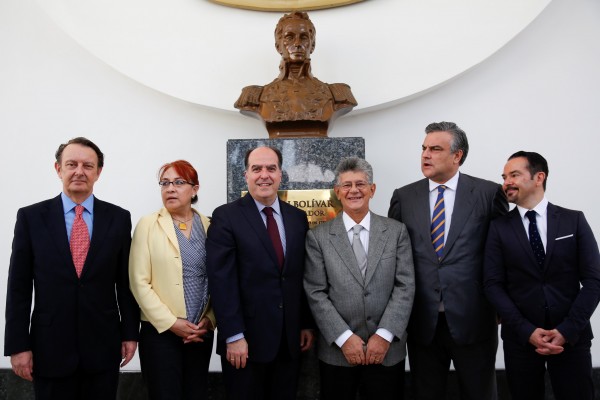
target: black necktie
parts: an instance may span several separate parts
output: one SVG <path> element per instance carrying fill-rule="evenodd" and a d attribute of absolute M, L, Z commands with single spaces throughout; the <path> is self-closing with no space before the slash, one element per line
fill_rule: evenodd
<path fill-rule="evenodd" d="M 530 210 L 525 214 L 528 218 L 530 222 L 528 230 L 529 232 L 529 240 L 535 257 L 540 267 L 542 267 L 544 263 L 545 257 L 545 252 L 543 244 L 537 227 L 536 217 L 536 213 L 534 210 Z"/>
<path fill-rule="evenodd" d="M 262 209 L 267 218 L 267 232 L 273 244 L 277 258 L 279 268 L 282 269 L 284 261 L 284 253 L 280 235 L 277 224 L 273 216 L 273 209 L 270 207 L 266 207 Z"/>

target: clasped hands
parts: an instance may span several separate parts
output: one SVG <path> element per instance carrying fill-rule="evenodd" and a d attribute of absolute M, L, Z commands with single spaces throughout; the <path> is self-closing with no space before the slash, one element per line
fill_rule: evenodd
<path fill-rule="evenodd" d="M 209 331 L 207 330 L 212 330 L 212 323 L 209 318 L 203 317 L 197 325 L 190 322 L 186 320 L 181 318 L 177 318 L 175 322 L 169 329 L 178 336 L 182 338 L 185 344 L 195 342 L 204 342 L 203 336 Z"/>
<path fill-rule="evenodd" d="M 540 328 L 536 328 L 529 338 L 529 342 L 536 348 L 536 352 L 541 355 L 552 355 L 559 354 L 565 350 L 563 346 L 567 341 L 557 329 L 547 330 Z"/>
<path fill-rule="evenodd" d="M 382 364 L 386 354 L 390 346 L 389 342 L 376 334 L 372 335 L 369 339 L 367 344 L 358 336 L 356 334 L 352 334 L 345 342 L 342 346 L 341 349 L 348 363 L 352 365 L 361 365 Z"/>

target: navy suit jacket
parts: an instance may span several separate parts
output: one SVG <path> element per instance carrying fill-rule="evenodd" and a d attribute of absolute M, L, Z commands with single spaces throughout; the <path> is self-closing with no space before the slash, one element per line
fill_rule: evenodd
<path fill-rule="evenodd" d="M 573 345 L 579 340 L 591 340 L 593 336 L 589 320 L 600 299 L 600 257 L 597 243 L 583 213 L 548 204 L 547 213 L 547 241 L 546 256 L 543 269 L 537 264 L 519 213 L 516 208 L 504 217 L 492 222 L 487 241 L 484 267 L 486 295 L 502 319 L 502 338 L 526 345 L 535 328 L 556 329 Z"/>
<path fill-rule="evenodd" d="M 70 250 L 66 229 L 61 195 L 54 198 L 18 210 L 11 256 L 7 292 L 5 338 L 5 356 L 29 350 L 33 352 L 34 373 L 38 376 L 59 377 L 73 374 L 77 368 L 92 372 L 117 369 L 121 359 L 121 341 L 137 340 L 139 325 L 139 309 L 129 289 L 128 270 L 128 259 L 131 237 L 131 222 L 129 212 L 112 204 L 94 198 L 94 221 L 90 247 L 80 279 L 77 277 Z M 34 300 L 33 313 L 30 307 Z"/>
<path fill-rule="evenodd" d="M 282 271 L 279 270 L 275 251 L 253 198 L 248 194 L 234 202 L 223 205 L 214 210 L 207 236 L 207 268 L 211 298 L 218 326 L 217 353 L 224 356 L 226 352 L 226 338 L 244 332 L 250 360 L 264 363 L 273 361 L 277 355 L 284 331 L 286 336 L 290 354 L 294 359 L 300 354 L 300 329 L 313 327 L 303 288 L 305 251 L 304 246 L 308 224 L 305 212 L 279 200 L 280 208 L 285 228 L 286 244 L 285 261 Z"/>
<path fill-rule="evenodd" d="M 483 253 L 489 224 L 492 219 L 508 212 L 508 204 L 500 185 L 489 181 L 460 173 L 450 228 L 443 252 L 442 260 L 438 260 L 431 241 L 431 223 L 428 179 L 423 179 L 395 190 L 392 198 L 388 216 L 402 222 L 407 226 L 411 240 L 415 273 L 416 289 L 414 303 L 408 330 L 409 340 L 428 345 L 433 340 L 439 313 L 440 291 L 445 309 L 445 316 L 453 339 L 459 344 L 470 344 L 488 340 L 497 335 L 497 325 L 493 309 L 485 297 L 483 290 Z"/>

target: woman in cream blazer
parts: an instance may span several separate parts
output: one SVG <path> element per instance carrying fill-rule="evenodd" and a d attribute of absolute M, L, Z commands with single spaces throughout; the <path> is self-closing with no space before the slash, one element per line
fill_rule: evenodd
<path fill-rule="evenodd" d="M 129 261 L 129 272 L 131 289 L 141 309 L 141 322 L 139 350 L 142 372 L 150 399 L 205 399 L 207 395 L 207 384 L 208 368 L 212 352 L 213 334 L 216 324 L 209 300 L 205 261 L 206 257 L 205 242 L 209 220 L 191 207 L 197 200 L 199 186 L 197 172 L 187 161 L 179 160 L 163 165 L 159 170 L 159 182 L 164 208 L 141 219 L 134 232 Z"/>

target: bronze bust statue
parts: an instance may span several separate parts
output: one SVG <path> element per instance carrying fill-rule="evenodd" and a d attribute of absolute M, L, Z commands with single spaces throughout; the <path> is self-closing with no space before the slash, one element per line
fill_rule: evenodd
<path fill-rule="evenodd" d="M 357 103 L 351 92 L 350 87 L 343 83 L 326 84 L 314 77 L 311 72 L 310 56 L 315 47 L 316 31 L 306 12 L 293 12 L 282 16 L 275 29 L 275 47 L 282 57 L 279 68 L 281 73 L 274 81 L 264 86 L 250 86 L 243 88 L 242 93 L 234 105 L 241 113 L 264 120 L 270 138 L 308 136 L 327 136 L 327 130 L 336 118 L 352 110 Z"/>

